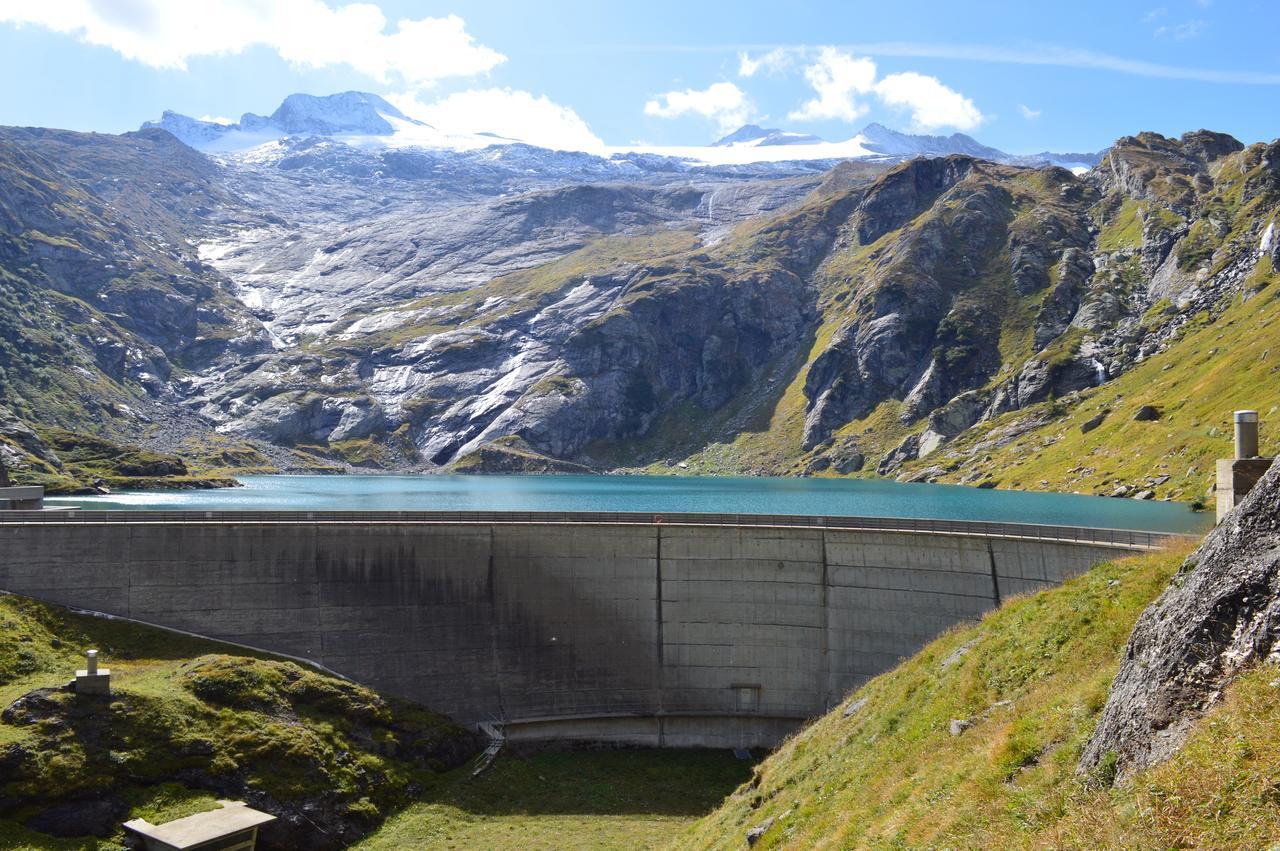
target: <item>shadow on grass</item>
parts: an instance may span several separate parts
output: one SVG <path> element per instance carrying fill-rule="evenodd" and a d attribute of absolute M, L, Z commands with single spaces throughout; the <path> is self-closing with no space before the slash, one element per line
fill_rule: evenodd
<path fill-rule="evenodd" d="M 546 751 L 525 756 L 505 752 L 481 777 L 471 778 L 469 769 L 456 773 L 447 785 L 428 797 L 476 815 L 654 815 L 688 817 L 700 816 L 713 809 L 738 786 L 750 778 L 755 760 L 739 760 L 729 751 L 702 749 L 622 749 Z"/>

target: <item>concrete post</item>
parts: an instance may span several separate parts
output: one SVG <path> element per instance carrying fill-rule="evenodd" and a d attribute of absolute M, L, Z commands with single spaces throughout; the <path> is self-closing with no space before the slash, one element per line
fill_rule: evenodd
<path fill-rule="evenodd" d="M 1254 410 L 1239 410 L 1234 412 L 1235 438 L 1235 457 L 1231 459 L 1218 459 L 1217 464 L 1217 479 L 1215 489 L 1217 508 L 1217 521 L 1221 522 L 1246 495 L 1271 466 L 1272 459 L 1259 457 L 1259 430 L 1258 413 Z"/>
<path fill-rule="evenodd" d="M 1238 410 L 1234 412 L 1235 432 L 1235 459 L 1255 458 L 1259 456 L 1259 434 L 1258 413 L 1254 410 Z"/>
<path fill-rule="evenodd" d="M 110 682 L 110 669 L 98 668 L 98 650 L 89 648 L 85 653 L 87 662 L 85 669 L 76 671 L 75 685 L 77 694 L 86 695 L 110 695 L 111 691 Z"/>

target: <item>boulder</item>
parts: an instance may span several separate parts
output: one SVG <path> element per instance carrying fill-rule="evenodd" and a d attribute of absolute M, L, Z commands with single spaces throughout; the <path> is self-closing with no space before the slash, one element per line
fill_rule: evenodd
<path fill-rule="evenodd" d="M 908 461 L 915 460 L 918 456 L 920 445 L 921 435 L 915 434 L 906 437 L 892 450 L 883 457 L 876 471 L 881 475 L 886 475 L 892 472 Z"/>
<path fill-rule="evenodd" d="M 749 829 L 746 833 L 746 839 L 748 846 L 754 846 L 773 825 L 774 819 L 770 817 L 758 825 Z"/>
<path fill-rule="evenodd" d="M 870 698 L 864 697 L 849 704 L 842 713 L 842 717 L 847 718 L 852 716 L 860 711 L 868 704 Z"/>
<path fill-rule="evenodd" d="M 1134 421 L 1141 422 L 1158 421 L 1161 415 L 1159 410 L 1155 407 L 1150 405 L 1143 405 L 1137 411 L 1133 417 Z"/>
<path fill-rule="evenodd" d="M 865 463 L 865 455 L 859 451 L 857 445 L 851 442 L 845 442 L 834 447 L 829 453 L 832 465 L 836 472 L 843 474 L 847 474 L 860 471 Z"/>
<path fill-rule="evenodd" d="M 24 422 L 7 407 L 0 405 L 0 435 L 28 454 L 58 469 L 62 468 L 62 462 L 48 445 Z M 14 467 L 23 463 L 20 453 L 3 453 L 4 444 L 0 442 L 0 458 L 7 466 Z"/>
<path fill-rule="evenodd" d="M 1080 425 L 1080 430 L 1082 434 L 1086 434 L 1094 430 L 1103 423 L 1109 411 L 1104 410 Z"/>
<path fill-rule="evenodd" d="M 1140 617 L 1131 636 L 1105 706 L 1077 767 L 1081 774 L 1103 780 L 1125 780 L 1135 772 L 1169 758 L 1182 746 L 1198 718 L 1217 700 L 1225 686 L 1241 671 L 1280 653 L 1280 465 L 1276 465 L 1260 481 L 1250 494 L 1209 534 L 1161 596 Z"/>
<path fill-rule="evenodd" d="M 99 798 L 76 800 L 56 804 L 27 819 L 26 826 L 37 831 L 59 837 L 74 837 L 93 836 L 103 838 L 112 836 L 129 813 L 129 806 L 115 794 Z"/>

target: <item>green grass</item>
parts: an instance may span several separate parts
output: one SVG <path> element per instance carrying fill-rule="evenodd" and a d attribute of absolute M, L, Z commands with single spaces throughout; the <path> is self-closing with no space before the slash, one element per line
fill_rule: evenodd
<path fill-rule="evenodd" d="M 84 491 L 99 481 L 112 489 L 190 489 L 234 486 L 235 482 L 228 474 L 231 470 L 227 467 L 214 468 L 207 462 L 188 462 L 184 457 L 153 451 L 93 435 L 52 427 L 39 429 L 39 433 L 49 448 L 63 464 L 61 470 L 30 456 L 27 468 L 12 470 L 12 478 L 17 484 L 42 484 L 50 494 Z M 255 450 L 243 448 L 235 452 L 225 449 L 223 458 L 250 457 L 267 461 Z"/>
<path fill-rule="evenodd" d="M 46 848 L 79 847 L 46 839 L 20 826 L 27 818 L 64 801 L 107 796 L 124 800 L 131 817 L 170 819 L 209 807 L 215 794 L 266 794 L 266 809 L 322 799 L 329 813 L 346 814 L 367 829 L 408 804 L 421 786 L 437 782 L 447 767 L 474 752 L 474 738 L 423 707 L 382 698 L 370 690 L 287 660 L 126 622 L 82 616 L 19 597 L 0 595 L 0 708 L 40 688 L 49 708 L 19 711 L 0 725 L 0 763 L 7 767 L 0 779 L 0 844 Z M 82 648 L 98 647 L 103 666 L 112 669 L 113 694 L 109 701 L 93 705 L 60 688 L 83 662 Z M 115 847 L 120 834 L 100 846 Z"/>
<path fill-rule="evenodd" d="M 1115 251 L 1140 248 L 1143 234 L 1143 205 L 1136 200 L 1126 199 L 1115 214 L 1104 226 L 1097 240 L 1097 248 L 1102 251 Z"/>
<path fill-rule="evenodd" d="M 750 776 L 752 765 L 722 751 L 692 750 L 549 751 L 525 757 L 502 754 L 491 769 L 478 778 L 451 782 L 434 801 L 415 804 L 388 820 L 376 834 L 357 846 L 361 849 L 487 849 L 491 848 L 558 849 L 645 849 L 665 846 L 696 819 L 715 808 L 726 795 Z"/>

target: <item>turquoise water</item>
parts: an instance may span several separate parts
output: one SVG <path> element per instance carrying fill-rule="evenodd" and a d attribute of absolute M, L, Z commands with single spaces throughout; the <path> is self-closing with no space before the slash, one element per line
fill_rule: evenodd
<path fill-rule="evenodd" d="M 1208 515 L 1192 513 L 1186 505 L 1074 495 L 985 490 L 950 485 L 904 484 L 890 481 L 786 478 L 543 475 L 535 476 L 415 476 L 349 475 L 341 476 L 245 476 L 242 488 L 170 492 L 123 492 L 105 496 L 47 499 L 52 505 L 75 505 L 87 509 L 235 510 L 465 510 L 694 512 L 903 517 L 1036 523 L 1169 532 L 1203 531 L 1210 523 Z"/>

